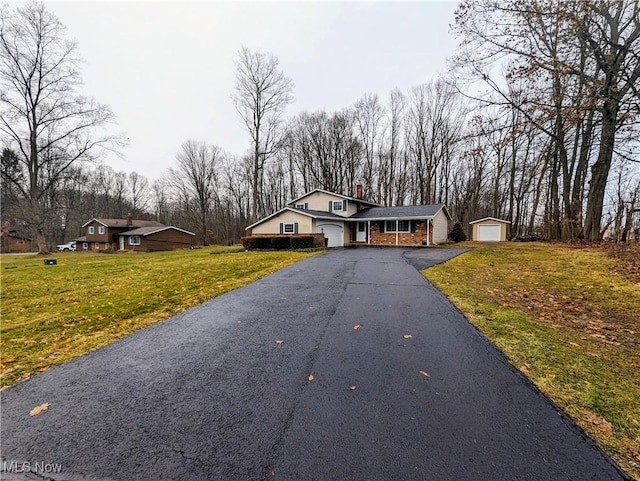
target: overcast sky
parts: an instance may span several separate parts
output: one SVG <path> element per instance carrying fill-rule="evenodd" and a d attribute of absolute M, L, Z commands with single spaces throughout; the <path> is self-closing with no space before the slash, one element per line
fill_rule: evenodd
<path fill-rule="evenodd" d="M 173 165 L 176 154 L 185 140 L 192 139 L 218 145 L 224 150 L 239 155 L 250 147 L 250 139 L 230 99 L 234 86 L 234 59 L 241 46 L 277 55 L 283 72 L 295 83 L 295 102 L 288 107 L 287 114 L 324 109 L 331 112 L 348 106 L 366 93 L 378 93 L 384 101 L 393 88 L 407 89 L 433 79 L 446 70 L 446 59 L 453 54 L 455 39 L 449 32 L 457 2 L 424 0 L 417 2 L 147 2 L 46 2 L 47 6 L 68 29 L 68 37 L 76 40 L 83 60 L 84 93 L 111 107 L 118 118 L 118 130 L 126 132 L 130 145 L 123 150 L 124 160 L 111 156 L 104 161 L 116 170 L 135 171 L 155 181 Z"/>

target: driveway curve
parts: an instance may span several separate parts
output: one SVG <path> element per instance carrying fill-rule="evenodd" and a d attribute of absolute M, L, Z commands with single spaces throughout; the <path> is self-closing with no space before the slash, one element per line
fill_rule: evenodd
<path fill-rule="evenodd" d="M 608 458 L 561 412 L 541 394 L 416 270 L 460 253 L 454 249 L 337 249 L 308 259 L 3 391 L 2 396 L 2 479 L 106 480 L 403 480 L 555 480 L 617 480 L 626 479 Z M 48 410 L 30 417 L 32 408 L 49 402 Z"/>

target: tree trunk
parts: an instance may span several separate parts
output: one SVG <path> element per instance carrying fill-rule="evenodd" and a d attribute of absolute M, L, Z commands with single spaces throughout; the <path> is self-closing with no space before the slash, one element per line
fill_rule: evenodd
<path fill-rule="evenodd" d="M 597 241 L 601 240 L 601 222 L 607 181 L 611 165 L 615 140 L 617 112 L 619 108 L 617 99 L 609 99 L 604 105 L 602 121 L 602 129 L 600 145 L 598 157 L 591 169 L 591 177 L 588 195 L 585 223 L 585 238 L 592 241 Z"/>

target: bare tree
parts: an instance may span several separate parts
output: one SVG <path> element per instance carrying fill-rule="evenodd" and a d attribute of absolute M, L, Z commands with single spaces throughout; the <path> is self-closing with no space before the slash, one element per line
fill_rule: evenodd
<path fill-rule="evenodd" d="M 638 80 L 640 76 L 640 7 L 637 0 L 558 2 L 554 0 L 538 0 L 527 2 L 516 0 L 465 0 L 459 7 L 456 16 L 456 29 L 462 39 L 456 61 L 459 67 L 487 85 L 492 94 L 483 98 L 487 103 L 509 105 L 552 140 L 544 154 L 548 155 L 547 220 L 552 237 L 565 239 L 580 235 L 592 240 L 600 239 L 603 203 L 612 162 L 623 128 L 633 125 L 637 116 Z M 505 79 L 494 79 L 496 63 L 507 69 Z M 519 80 L 516 90 L 504 88 L 514 86 L 513 80 Z M 589 181 L 585 208 L 583 194 Z M 596 148 L 598 153 L 593 160 L 592 152 Z"/>
<path fill-rule="evenodd" d="M 255 219 L 264 212 L 260 204 L 262 183 L 265 163 L 280 147 L 282 114 L 287 105 L 293 101 L 292 91 L 294 86 L 292 80 L 285 76 L 279 67 L 278 59 L 273 55 L 257 51 L 253 52 L 243 46 L 237 55 L 235 77 L 235 93 L 232 97 L 236 108 L 249 132 L 252 140 L 253 149 L 252 180 L 252 207 L 251 218 Z"/>
<path fill-rule="evenodd" d="M 130 198 L 133 208 L 132 215 L 138 216 L 147 209 L 149 199 L 150 187 L 148 179 L 134 171 L 134 172 L 129 173 L 127 179 Z"/>
<path fill-rule="evenodd" d="M 363 187 L 365 194 L 379 202 L 381 199 L 381 193 L 378 187 L 379 182 L 376 176 L 378 173 L 378 156 L 376 156 L 376 150 L 382 134 L 385 109 L 381 104 L 376 94 L 365 94 L 362 98 L 357 101 L 354 106 L 354 115 L 360 142 L 362 146 L 363 160 L 361 176 L 363 181 Z M 352 196 L 356 186 L 350 186 Z"/>
<path fill-rule="evenodd" d="M 223 156 L 221 149 L 216 146 L 208 146 L 203 142 L 188 140 L 183 145 L 181 151 L 176 155 L 177 167 L 169 170 L 169 178 L 187 212 L 192 211 L 197 219 L 200 238 L 203 245 L 209 245 L 209 220 L 217 194 L 218 182 L 217 167 Z"/>
<path fill-rule="evenodd" d="M 12 183 L 20 194 L 24 218 L 32 227 L 40 253 L 46 253 L 48 249 L 45 233 L 51 207 L 46 200 L 47 193 L 59 183 L 74 162 L 90 160 L 100 147 L 112 146 L 121 139 L 99 131 L 114 118 L 109 108 L 77 93 L 81 81 L 75 43 L 64 39 L 64 25 L 39 2 L 12 9 L 3 6 L 0 14 L 0 133 L 3 143 L 17 154 L 20 167 L 20 175 L 2 169 L 2 181 Z"/>
<path fill-rule="evenodd" d="M 598 156 L 596 161 L 591 168 L 591 172 L 585 222 L 585 236 L 592 240 L 599 240 L 601 236 L 601 220 L 607 183 L 615 149 L 616 135 L 621 126 L 629 122 L 631 116 L 625 113 L 625 104 L 631 95 L 631 102 L 637 102 L 639 91 L 637 84 L 640 79 L 640 3 L 636 0 L 618 0 L 611 2 L 587 2 L 586 7 L 590 12 L 585 15 L 576 15 L 574 22 L 581 43 L 586 47 L 602 74 L 593 80 L 593 85 L 599 94 L 600 110 L 602 118 Z"/>

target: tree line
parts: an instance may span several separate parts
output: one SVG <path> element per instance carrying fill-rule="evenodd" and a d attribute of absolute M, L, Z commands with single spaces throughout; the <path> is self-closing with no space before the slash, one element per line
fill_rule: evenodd
<path fill-rule="evenodd" d="M 64 40 L 62 25 L 41 3 L 3 10 L 0 34 L 2 87 L 0 126 L 4 147 L 2 157 L 2 217 L 33 231 L 42 252 L 55 243 L 78 236 L 81 224 L 92 217 L 122 217 L 129 213 L 194 231 L 203 245 L 238 241 L 247 225 L 280 208 L 297 196 L 316 187 L 355 196 L 356 185 L 362 185 L 366 198 L 384 205 L 444 203 L 460 224 L 489 215 L 511 221 L 511 235 L 536 234 L 551 240 L 601 239 L 606 232 L 624 241 L 638 233 L 640 210 L 639 134 L 640 20 L 638 1 L 587 2 L 467 0 L 459 4 L 453 29 L 460 41 L 449 75 L 402 91 L 395 89 L 385 97 L 367 93 L 339 111 L 304 111 L 285 117 L 286 108 L 293 101 L 294 83 L 280 68 L 276 55 L 242 48 L 235 59 L 236 84 L 231 99 L 246 127 L 251 147 L 243 156 L 226 152 L 221 146 L 201 140 L 186 140 L 176 154 L 174 166 L 153 183 L 137 173 L 122 173 L 91 162 L 99 150 L 123 145 L 122 137 L 108 134 L 111 110 L 88 98 L 72 97 L 79 75 L 75 46 Z"/>

